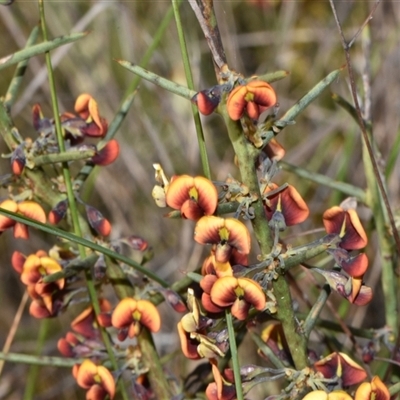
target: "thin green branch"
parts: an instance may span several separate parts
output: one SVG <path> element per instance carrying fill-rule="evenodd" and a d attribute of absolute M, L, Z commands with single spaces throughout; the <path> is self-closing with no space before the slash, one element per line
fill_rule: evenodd
<path fill-rule="evenodd" d="M 128 61 L 120 60 L 116 60 L 120 65 L 144 79 L 157 85 L 165 89 L 170 92 L 178 95 L 189 100 L 197 93 L 195 91 L 191 90 L 186 87 L 171 81 L 160 76 L 143 68 Z"/>
<path fill-rule="evenodd" d="M 20 61 L 17 66 L 15 70 L 14 75 L 9 86 L 4 99 L 5 108 L 10 109 L 16 97 L 19 88 L 22 82 L 23 77 L 25 73 L 29 61 L 29 57 L 27 59 Z M 25 49 L 29 48 L 36 42 L 39 32 L 39 26 L 35 26 L 31 32 L 26 44 Z"/>
<path fill-rule="evenodd" d="M 80 39 L 86 36 L 90 32 L 83 32 L 81 33 L 73 33 L 69 35 L 65 35 L 54 39 L 50 41 L 45 40 L 45 41 L 39 44 L 25 48 L 10 55 L 4 57 L 0 59 L 0 71 L 5 68 L 11 65 L 15 64 L 32 57 L 49 51 L 61 46 L 65 44 L 71 43 Z"/>
<path fill-rule="evenodd" d="M 259 335 L 253 332 L 249 332 L 252 339 L 256 344 L 258 347 L 262 352 L 268 359 L 277 369 L 281 369 L 285 368 L 285 366 L 278 356 L 277 357 L 267 344 L 263 341 Z"/>
<path fill-rule="evenodd" d="M 284 114 L 277 122 L 281 121 L 285 122 L 294 121 L 295 118 L 313 101 L 338 77 L 343 68 L 341 68 L 331 72 L 324 78 L 319 82 L 305 95 Z"/>
<path fill-rule="evenodd" d="M 7 353 L 7 354 L 0 352 L 0 359 L 4 360 L 8 362 L 19 363 L 33 365 L 47 366 L 60 367 L 71 368 L 75 365 L 83 362 L 83 358 L 71 358 L 61 357 L 39 356 L 31 355 L 15 353 Z"/>
<path fill-rule="evenodd" d="M 40 370 L 40 365 L 36 364 L 32 364 L 29 368 L 28 374 L 27 374 L 23 400 L 30 400 L 34 399 L 35 393 L 38 382 L 38 378 Z M 36 347 L 35 352 L 37 357 L 40 355 L 46 343 L 46 340 L 48 336 L 50 327 L 50 319 L 44 319 L 40 321 L 39 334 L 36 343 Z"/>
<path fill-rule="evenodd" d="M 236 339 L 232 315 L 230 309 L 226 309 L 225 313 L 225 317 L 228 331 L 229 340 L 233 371 L 234 373 L 234 379 L 236 391 L 236 396 L 237 400 L 244 400 L 243 391 L 241 378 L 240 371 L 240 367 L 238 351 L 236 343 Z"/>
<path fill-rule="evenodd" d="M 45 53 L 52 104 L 55 126 L 57 142 L 60 152 L 65 154 L 65 145 L 59 112 L 56 88 L 51 59 L 49 51 Z M 77 208 L 72 182 L 70 170 L 67 162 L 62 162 L 62 169 L 67 195 L 70 213 L 72 221 L 72 227 L 73 231 L 78 237 L 82 237 L 82 230 L 80 224 L 79 212 Z M 84 271 L 86 283 L 91 303 L 97 317 L 101 312 L 98 296 L 92 276 L 91 271 L 88 269 Z M 99 327 L 100 333 L 112 366 L 114 370 L 118 370 L 118 365 L 112 347 L 110 338 L 104 327 Z M 44 40 L 47 41 L 47 30 L 43 0 L 39 0 L 39 5 L 40 21 Z M 119 385 L 123 399 L 128 400 L 128 395 L 122 380 Z M 86 257 L 85 247 L 78 243 L 79 254 L 82 259 Z"/>
<path fill-rule="evenodd" d="M 365 204 L 366 202 L 366 195 L 365 191 L 357 187 L 347 183 L 334 180 L 325 175 L 309 171 L 305 169 L 291 164 L 287 162 L 281 160 L 279 164 L 283 169 L 287 171 L 292 172 L 299 177 L 304 178 L 312 182 L 323 185 L 332 189 L 336 190 L 349 196 L 355 197 L 361 202 Z"/>
<path fill-rule="evenodd" d="M 251 197 L 256 200 L 252 203 L 254 211 L 254 218 L 251 220 L 254 232 L 261 251 L 261 258 L 266 258 L 273 248 L 273 240 L 265 213 L 255 168 L 255 161 L 249 150 L 252 144 L 248 144 L 239 123 L 231 120 L 223 104 L 221 105 L 220 111 L 225 121 L 231 142 L 238 160 L 239 167 L 243 183 L 248 187 Z M 306 367 L 308 363 L 306 344 L 305 338 L 299 330 L 292 305 L 292 301 L 289 286 L 284 276 L 280 275 L 278 279 L 272 282 L 274 294 L 277 300 L 277 317 L 282 323 L 283 328 L 296 368 L 300 370 Z"/>
<path fill-rule="evenodd" d="M 75 161 L 84 160 L 93 157 L 96 153 L 96 149 L 88 149 L 86 150 L 73 150 L 62 152 L 54 154 L 47 154 L 35 157 L 32 160 L 32 168 L 33 168 L 48 164 L 61 163 L 65 163 Z"/>
<path fill-rule="evenodd" d="M 0 207 L 0 215 L 5 215 L 18 222 L 25 224 L 34 228 L 50 234 L 53 236 L 61 238 L 83 246 L 95 251 L 103 254 L 128 265 L 139 272 L 158 283 L 164 287 L 169 287 L 168 283 L 149 270 L 129 258 L 122 255 L 86 239 L 65 231 L 59 229 L 53 226 L 47 224 L 43 224 L 39 222 L 16 213 L 11 212 Z"/>
<path fill-rule="evenodd" d="M 316 324 L 320 314 L 328 299 L 331 290 L 329 285 L 325 284 L 322 288 L 318 298 L 311 309 L 306 319 L 303 324 L 303 331 L 306 338 L 309 338 L 310 334 L 312 330 Z"/>
<path fill-rule="evenodd" d="M 185 37 L 179 10 L 179 6 L 182 0 L 172 0 L 172 2 L 175 18 L 180 46 L 184 67 L 187 84 L 189 90 L 194 90 L 194 85 L 193 78 L 187 49 Z M 211 179 L 211 174 L 203 130 L 202 127 L 199 110 L 193 103 L 191 107 L 197 135 L 197 139 L 199 147 L 200 156 L 202 164 L 203 174 L 209 179 Z"/>

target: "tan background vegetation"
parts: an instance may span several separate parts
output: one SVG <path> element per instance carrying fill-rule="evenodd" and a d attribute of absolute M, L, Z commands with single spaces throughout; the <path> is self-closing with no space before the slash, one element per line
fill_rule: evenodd
<path fill-rule="evenodd" d="M 142 235 L 154 248 L 154 258 L 148 265 L 170 283 L 199 266 L 204 249 L 192 241 L 192 222 L 163 219 L 165 211 L 156 207 L 150 197 L 154 181 L 153 162 L 160 162 L 169 175 L 182 173 L 201 174 L 196 137 L 189 103 L 147 82 L 142 82 L 132 108 L 117 135 L 121 148 L 120 157 L 115 163 L 102 169 L 85 185 L 84 198 L 103 212 L 113 225 L 112 238 L 132 234 Z M 248 2 L 216 0 L 215 4 L 230 66 L 246 75 L 258 74 L 283 69 L 291 72 L 287 78 L 275 84 L 282 113 L 332 70 L 345 64 L 339 37 L 328 1 L 274 1 L 259 5 Z M 45 2 L 48 27 L 52 38 L 74 31 L 91 30 L 90 35 L 75 44 L 62 47 L 52 53 L 61 111 L 72 111 L 75 98 L 84 91 L 92 94 L 98 102 L 102 115 L 111 120 L 134 76 L 118 65 L 113 59 L 124 59 L 138 63 L 152 40 L 153 35 L 170 5 L 168 1 L 146 1 L 61 1 Z M 285 161 L 363 187 L 364 177 L 361 156 L 360 132 L 349 116 L 332 101 L 331 92 L 338 93 L 350 101 L 348 78 L 346 72 L 300 116 L 294 125 L 284 130 L 278 139 L 287 150 Z M 370 54 L 362 47 L 360 37 L 351 52 L 359 90 L 363 92 L 361 76 L 367 63 L 370 70 L 371 107 L 376 144 L 380 151 L 380 162 L 383 166 L 399 133 L 400 103 L 400 2 L 385 0 L 380 4 L 370 24 L 371 41 Z M 10 264 L 11 251 L 20 250 L 27 254 L 39 248 L 49 249 L 54 243 L 53 239 L 36 233 L 29 242 L 15 240 L 8 231 L 0 237 L 0 347 L 4 342 L 24 290 Z M 44 57 L 36 57 L 30 61 L 22 89 L 12 111 L 14 122 L 23 137 L 35 137 L 31 119 L 31 106 L 40 103 L 46 115 L 52 116 Z M 39 20 L 36 1 L 17 1 L 12 6 L 0 8 L 0 57 L 22 48 L 31 30 Z M 200 29 L 188 4 L 184 2 L 181 8 L 196 86 L 200 90 L 215 84 L 212 62 Z M 321 214 L 327 207 L 343 200 L 343 195 L 282 172 L 278 179 L 294 184 L 310 205 L 311 215 L 307 222 L 289 232 L 297 243 L 301 242 L 300 232 L 322 226 Z M 238 173 L 233 164 L 233 153 L 223 126 L 217 115 L 203 118 L 214 180 L 223 181 L 229 173 L 238 178 Z M 173 20 L 149 65 L 150 70 L 182 84 L 185 80 L 175 28 Z M 355 320 L 355 325 L 381 326 L 383 316 L 379 294 L 379 253 L 372 236 L 367 252 L 372 266 L 367 281 L 377 294 L 369 308 L 346 307 L 341 315 Z M 83 391 L 77 389 L 68 369 L 41 368 L 38 375 L 36 400 L 83 398 Z M 348 0 L 336 2 L 346 37 L 351 38 L 366 18 L 373 2 Z M 22 398 L 28 366 L 7 363 L 0 381 L 0 398 L 18 400 Z M 34 320 L 25 312 L 11 351 L 34 354 L 41 322 Z M 155 337 L 163 353 L 178 344 L 171 310 L 164 306 L 164 325 L 161 333 Z M 57 355 L 56 345 L 58 338 L 66 332 L 73 313 L 51 322 L 51 334 L 41 352 L 47 355 Z M 400 203 L 400 162 L 398 160 L 388 183 L 389 197 L 395 211 Z M 0 96 L 5 93 L 13 73 L 12 67 L 0 73 Z M 1 175 L 10 172 L 9 160 L 0 160 Z M 182 371 L 173 366 L 178 375 L 184 374 L 185 361 L 179 358 Z M 368 209 L 360 212 L 368 228 Z M 0 143 L 1 153 L 8 153 L 4 143 Z M 8 195 L 4 188 L 1 192 L 2 199 Z M 315 294 L 307 293 L 311 300 Z"/>

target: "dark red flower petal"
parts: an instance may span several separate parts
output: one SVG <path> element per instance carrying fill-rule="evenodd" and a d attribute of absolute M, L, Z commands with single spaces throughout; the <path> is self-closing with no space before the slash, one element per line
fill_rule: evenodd
<path fill-rule="evenodd" d="M 109 141 L 108 141 L 106 145 L 93 157 L 92 158 L 92 162 L 97 165 L 104 166 L 108 165 L 112 163 L 116 160 L 118 156 L 120 151 L 118 142 L 114 139 L 113 139 Z"/>
<path fill-rule="evenodd" d="M 104 218 L 100 211 L 93 207 L 88 205 L 85 206 L 88 220 L 91 227 L 99 234 L 103 236 L 108 236 L 111 232 L 111 225 L 108 220 Z"/>

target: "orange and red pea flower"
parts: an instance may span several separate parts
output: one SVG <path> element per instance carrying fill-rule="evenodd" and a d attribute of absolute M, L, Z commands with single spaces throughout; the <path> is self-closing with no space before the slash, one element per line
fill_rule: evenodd
<path fill-rule="evenodd" d="M 46 215 L 42 207 L 37 203 L 33 201 L 23 201 L 19 203 L 9 199 L 8 199 L 0 203 L 0 207 L 5 209 L 5 210 L 20 214 L 24 216 L 38 221 L 42 223 L 46 223 Z M 15 238 L 29 239 L 28 227 L 22 223 L 16 221 L 11 218 L 4 215 L 0 215 L 0 234 L 9 228 L 13 227 L 14 231 L 13 233 Z"/>
<path fill-rule="evenodd" d="M 124 338 L 125 334 L 131 338 L 137 336 L 140 332 L 142 326 L 146 327 L 152 332 L 158 332 L 161 326 L 161 319 L 158 311 L 154 304 L 147 300 L 138 300 L 131 298 L 123 298 L 118 304 L 112 314 L 111 322 L 114 327 L 123 331 L 121 338 Z"/>
<path fill-rule="evenodd" d="M 230 118 L 235 121 L 240 119 L 243 115 L 245 111 L 249 117 L 254 120 L 258 120 L 261 113 L 272 107 L 276 104 L 277 100 L 276 94 L 273 88 L 266 82 L 258 80 L 254 80 L 244 85 L 239 85 L 232 90 L 227 100 L 227 110 Z"/>
<path fill-rule="evenodd" d="M 391 397 L 388 389 L 386 386 L 378 376 L 374 376 L 370 382 L 365 382 L 360 385 L 356 390 L 354 400 L 390 400 Z"/>
<path fill-rule="evenodd" d="M 192 177 L 188 175 L 179 175 L 181 176 L 174 177 L 167 189 L 166 196 L 166 204 L 170 207 L 181 211 L 181 215 L 185 218 L 193 220 L 197 220 L 204 215 L 211 215 L 215 212 L 218 202 L 218 193 L 216 188 L 211 181 L 204 177 L 200 176 Z"/>
<path fill-rule="evenodd" d="M 86 397 L 87 400 L 103 400 L 108 395 L 112 399 L 114 398 L 116 389 L 115 386 L 115 381 L 110 371 L 102 365 L 97 365 L 89 359 L 85 359 L 81 365 L 76 364 L 73 368 L 73 374 L 79 386 L 88 390 Z"/>
<path fill-rule="evenodd" d="M 201 244 L 209 244 L 218 245 L 214 248 L 215 254 L 215 260 L 220 263 L 228 262 L 234 249 L 244 255 L 250 254 L 251 242 L 250 234 L 246 226 L 240 221 L 234 218 L 225 218 L 213 216 L 203 216 L 197 223 L 195 227 L 194 237 L 195 241 Z"/>
<path fill-rule="evenodd" d="M 99 115 L 98 104 L 90 94 L 84 93 L 76 98 L 75 106 L 75 110 L 78 114 L 87 124 L 87 126 L 83 128 L 83 133 L 89 136 L 100 137 L 104 136 L 107 130 L 108 126 L 106 120 Z"/>
<path fill-rule="evenodd" d="M 265 294 L 259 284 L 251 279 L 247 278 L 238 278 L 231 276 L 227 276 L 219 278 L 208 278 L 213 276 L 208 274 L 200 283 L 204 291 L 202 298 L 202 303 L 205 309 L 211 312 L 217 312 L 230 307 L 233 316 L 240 320 L 245 320 L 248 315 L 249 310 L 251 306 L 260 311 L 264 309 L 266 302 Z"/>

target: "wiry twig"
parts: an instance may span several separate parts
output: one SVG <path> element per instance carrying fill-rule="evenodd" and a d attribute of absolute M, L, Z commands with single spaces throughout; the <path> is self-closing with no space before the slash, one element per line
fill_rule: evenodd
<path fill-rule="evenodd" d="M 352 39 L 347 45 L 349 49 L 351 48 L 355 41 L 358 37 L 362 31 L 369 22 L 373 17 L 373 15 L 378 6 L 381 1 L 382 0 L 377 0 L 373 7 L 372 8 L 368 16 L 358 30 Z"/>
<path fill-rule="evenodd" d="M 398 254 L 400 254 L 400 239 L 398 231 L 397 231 L 393 215 L 386 192 L 373 151 L 371 143 L 367 133 L 367 130 L 358 99 L 357 94 L 356 84 L 349 51 L 350 47 L 345 38 L 340 21 L 339 20 L 333 0 L 329 0 L 339 32 L 345 54 L 347 68 L 349 75 L 351 91 L 352 96 L 357 115 L 358 120 L 365 143 L 371 162 L 377 182 L 388 216 L 392 232 L 396 245 Z M 372 18 L 372 14 L 370 13 L 368 21 Z M 375 4 L 379 4 L 380 0 Z"/>
<path fill-rule="evenodd" d="M 24 309 L 29 298 L 29 294 L 26 290 L 20 302 L 18 309 L 16 313 L 11 327 L 2 350 L 2 354 L 7 355 L 9 351 L 14 338 L 17 331 L 17 329 L 21 320 Z M 5 363 L 4 359 L 0 359 L 0 376 L 1 374 Z"/>
<path fill-rule="evenodd" d="M 194 12 L 206 38 L 213 57 L 214 62 L 220 71 L 227 63 L 226 57 L 215 15 L 212 0 L 188 0 Z"/>

